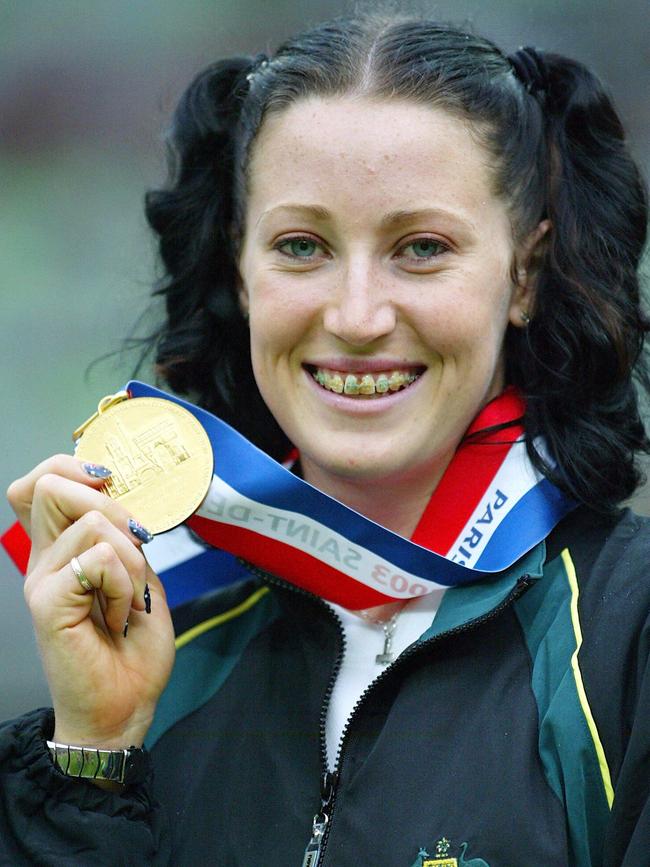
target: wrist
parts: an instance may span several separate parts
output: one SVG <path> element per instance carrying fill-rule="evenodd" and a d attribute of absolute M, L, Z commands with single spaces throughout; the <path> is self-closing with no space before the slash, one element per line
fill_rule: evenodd
<path fill-rule="evenodd" d="M 55 722 L 51 740 L 65 744 L 109 750 L 118 750 L 127 749 L 133 746 L 142 747 L 152 720 L 152 714 L 137 720 L 131 720 L 120 728 L 95 726 L 68 717 L 61 714 L 55 709 Z"/>
<path fill-rule="evenodd" d="M 131 737 L 129 733 L 125 732 L 118 735 L 110 735 L 106 733 L 95 733 L 87 732 L 83 734 L 75 733 L 71 728 L 57 726 L 54 731 L 51 740 L 58 743 L 73 745 L 82 748 L 97 749 L 113 751 L 128 749 L 132 747 L 142 748 L 144 741 L 144 736 L 136 737 Z"/>

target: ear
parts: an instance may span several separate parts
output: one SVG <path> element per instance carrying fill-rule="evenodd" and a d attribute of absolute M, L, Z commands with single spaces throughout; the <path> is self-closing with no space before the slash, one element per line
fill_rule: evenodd
<path fill-rule="evenodd" d="M 247 321 L 249 317 L 249 294 L 244 280 L 241 273 L 241 269 L 243 249 L 243 241 L 239 234 L 236 234 L 232 225 L 230 228 L 230 237 L 234 253 L 236 268 L 236 289 L 240 312 Z"/>
<path fill-rule="evenodd" d="M 239 306 L 243 316 L 247 320 L 249 317 L 249 298 L 248 291 L 243 281 L 239 277 L 238 296 Z"/>
<path fill-rule="evenodd" d="M 248 320 L 249 316 L 249 295 L 247 287 L 239 269 L 239 262 L 236 277 L 236 288 L 239 307 L 244 319 Z"/>
<path fill-rule="evenodd" d="M 551 220 L 545 219 L 539 223 L 520 245 L 515 256 L 515 284 L 509 314 L 510 323 L 515 327 L 526 328 L 534 314 L 536 283 L 536 272 L 544 245 L 544 239 L 551 228 Z"/>

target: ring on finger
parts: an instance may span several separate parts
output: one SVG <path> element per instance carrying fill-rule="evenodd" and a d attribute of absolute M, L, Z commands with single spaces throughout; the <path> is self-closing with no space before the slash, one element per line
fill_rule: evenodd
<path fill-rule="evenodd" d="M 87 577 L 77 557 L 75 556 L 70 559 L 70 566 L 75 576 L 84 590 L 87 592 L 93 592 L 95 589 Z"/>

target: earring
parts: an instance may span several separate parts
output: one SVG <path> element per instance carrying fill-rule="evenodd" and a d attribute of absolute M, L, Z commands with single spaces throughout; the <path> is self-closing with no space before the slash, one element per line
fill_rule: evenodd
<path fill-rule="evenodd" d="M 522 322 L 524 326 L 528 326 L 531 320 L 529 313 L 525 310 L 521 310 L 520 313 L 520 317 Z"/>

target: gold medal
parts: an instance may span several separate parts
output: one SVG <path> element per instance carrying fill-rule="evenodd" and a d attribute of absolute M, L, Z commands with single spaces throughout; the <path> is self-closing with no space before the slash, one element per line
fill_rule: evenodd
<path fill-rule="evenodd" d="M 74 432 L 77 458 L 109 467 L 112 472 L 103 489 L 106 494 L 118 501 L 153 534 L 162 533 L 180 524 L 196 511 L 207 494 L 213 474 L 213 455 L 211 443 L 203 427 L 191 413 L 172 401 L 146 397 L 129 399 L 125 391 L 101 400 L 97 413 Z"/>

